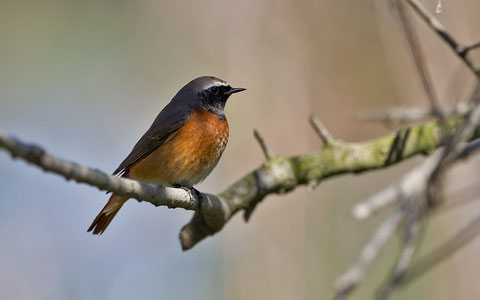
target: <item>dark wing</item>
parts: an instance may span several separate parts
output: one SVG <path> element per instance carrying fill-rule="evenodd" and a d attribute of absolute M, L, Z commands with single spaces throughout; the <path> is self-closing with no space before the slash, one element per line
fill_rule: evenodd
<path fill-rule="evenodd" d="M 161 112 L 156 118 L 149 129 L 147 131 L 136 144 L 133 148 L 131 152 L 113 173 L 113 175 L 123 175 L 136 163 L 146 157 L 164 143 L 187 122 L 190 117 L 190 113 L 189 110 L 181 107 L 176 107 L 170 103 Z"/>

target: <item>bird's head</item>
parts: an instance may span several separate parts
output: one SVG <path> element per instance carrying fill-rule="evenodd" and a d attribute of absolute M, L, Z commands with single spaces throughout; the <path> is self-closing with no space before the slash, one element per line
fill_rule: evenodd
<path fill-rule="evenodd" d="M 202 76 L 191 81 L 180 90 L 177 96 L 183 96 L 180 98 L 188 97 L 192 104 L 200 107 L 216 114 L 223 115 L 224 108 L 227 100 L 232 94 L 247 90 L 244 88 L 232 88 L 228 83 L 221 79 L 211 76 Z"/>

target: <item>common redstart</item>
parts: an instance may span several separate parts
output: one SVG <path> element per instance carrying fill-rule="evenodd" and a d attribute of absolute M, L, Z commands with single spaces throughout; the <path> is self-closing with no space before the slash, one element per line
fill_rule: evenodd
<path fill-rule="evenodd" d="M 226 146 L 229 135 L 228 124 L 224 112 L 225 103 L 231 94 L 247 90 L 243 88 L 233 88 L 223 80 L 210 76 L 204 76 L 195 79 L 184 86 L 173 98 L 158 115 L 150 127 L 133 148 L 131 152 L 112 174 L 123 177 L 138 180 L 146 183 L 159 184 L 190 189 L 196 184 L 204 180 L 216 166 Z M 102 234 L 123 205 L 129 198 L 113 194 L 105 206 L 94 220 L 87 232 L 93 231 L 93 234 Z"/>

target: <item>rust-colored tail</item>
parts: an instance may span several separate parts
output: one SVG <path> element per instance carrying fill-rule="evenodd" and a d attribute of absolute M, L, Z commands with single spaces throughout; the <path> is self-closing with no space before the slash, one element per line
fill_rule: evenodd
<path fill-rule="evenodd" d="M 113 194 L 105 206 L 98 215 L 93 222 L 89 228 L 87 232 L 89 232 L 93 230 L 93 234 L 97 234 L 99 235 L 103 233 L 123 205 L 129 198 L 127 197 L 123 197 L 117 196 Z"/>

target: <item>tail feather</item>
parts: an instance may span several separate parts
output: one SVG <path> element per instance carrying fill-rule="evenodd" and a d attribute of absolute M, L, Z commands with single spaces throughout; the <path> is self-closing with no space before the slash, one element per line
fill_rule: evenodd
<path fill-rule="evenodd" d="M 127 197 L 123 197 L 117 196 L 113 194 L 105 206 L 100 212 L 95 219 L 87 231 L 88 232 L 93 231 L 93 234 L 99 235 L 103 233 L 123 205 L 129 198 Z"/>

